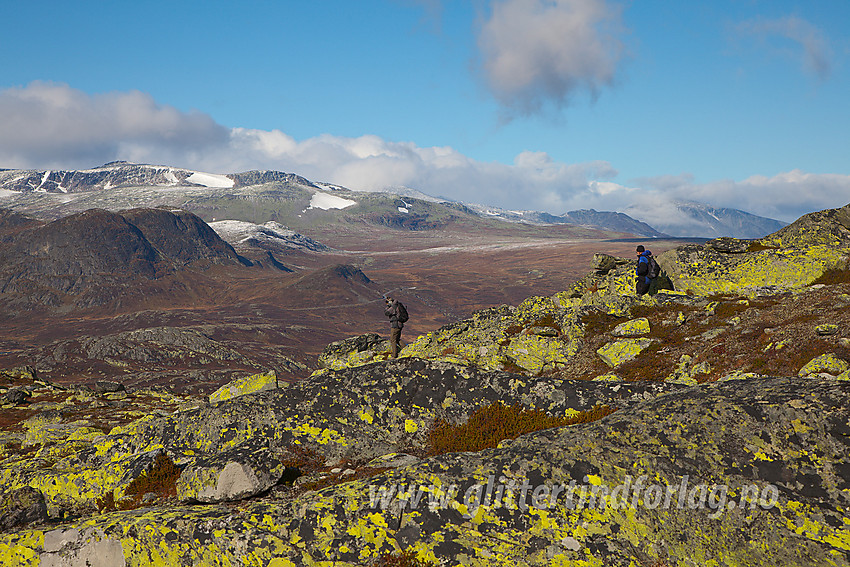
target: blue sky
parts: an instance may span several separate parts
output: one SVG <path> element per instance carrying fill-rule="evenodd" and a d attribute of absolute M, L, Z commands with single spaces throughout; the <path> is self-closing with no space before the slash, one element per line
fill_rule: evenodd
<path fill-rule="evenodd" d="M 685 199 L 738 208 L 788 221 L 803 213 L 850 203 L 850 3 L 846 0 L 725 0 L 684 2 L 588 0 L 406 0 L 237 2 L 60 2 L 35 0 L 6 7 L 0 45 L 0 168 L 90 168 L 118 158 L 223 173 L 259 168 L 287 171 L 357 189 L 408 186 L 435 195 L 508 208 L 546 210 L 556 214 L 579 208 L 642 211 L 647 222 L 670 214 L 669 201 Z"/>

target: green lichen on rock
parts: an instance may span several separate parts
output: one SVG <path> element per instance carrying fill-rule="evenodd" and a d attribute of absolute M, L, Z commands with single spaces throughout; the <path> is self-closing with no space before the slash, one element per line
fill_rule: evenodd
<path fill-rule="evenodd" d="M 411 549 L 418 558 L 446 565 L 596 565 L 627 566 L 653 564 L 760 565 L 850 565 L 850 529 L 847 455 L 844 443 L 850 418 L 850 383 L 789 378 L 760 378 L 749 381 L 685 388 L 638 403 L 593 423 L 532 433 L 483 452 L 437 456 L 363 480 L 357 480 L 287 499 L 268 497 L 247 501 L 237 507 L 220 505 L 184 506 L 116 512 L 41 530 L 26 530 L 0 536 L 0 560 L 13 565 L 112 556 L 128 565 L 364 565 L 386 554 Z"/>
<path fill-rule="evenodd" d="M 815 333 L 820 336 L 829 336 L 837 334 L 839 330 L 838 326 L 834 324 L 822 324 L 815 327 Z"/>
<path fill-rule="evenodd" d="M 249 376 L 245 378 L 233 381 L 221 387 L 208 396 L 210 403 L 214 403 L 219 402 L 243 395 L 278 388 L 278 383 L 275 371 L 271 371 L 267 373 L 260 373 Z"/>
<path fill-rule="evenodd" d="M 615 406 L 644 393 L 665 391 L 658 385 L 635 386 L 613 393 L 598 385 L 574 387 L 564 380 L 544 381 L 503 373 L 494 375 L 474 368 L 408 358 L 317 375 L 287 388 L 264 391 L 159 417 L 151 414 L 96 437 L 81 438 L 76 451 L 53 463 L 25 455 L 10 455 L 0 465 L 0 489 L 9 490 L 29 486 L 42 492 L 52 517 L 94 509 L 108 495 L 120 502 L 130 484 L 148 468 L 162 450 L 183 469 L 178 485 L 179 498 L 186 501 L 215 502 L 237 499 L 260 493 L 275 485 L 284 473 L 278 456 L 293 444 L 312 448 L 330 462 L 352 459 L 364 461 L 412 446 L 424 446 L 428 430 L 437 419 L 462 419 L 491 397 L 543 410 L 560 417 L 601 404 Z M 52 423 L 56 416 L 33 419 L 30 423 Z"/>
<path fill-rule="evenodd" d="M 330 343 L 320 354 L 318 358 L 319 369 L 330 370 L 339 370 L 344 368 L 358 366 L 379 360 L 387 360 L 391 353 L 389 340 L 375 333 L 365 334 Z"/>
<path fill-rule="evenodd" d="M 795 248 L 804 249 L 809 247 L 821 245 L 836 248 L 850 248 L 850 204 L 841 208 L 824 210 L 805 215 L 791 224 L 768 236 L 756 241 L 759 245 L 780 248 Z"/>
<path fill-rule="evenodd" d="M 821 374 L 828 374 L 833 376 L 837 376 L 849 370 L 850 366 L 845 360 L 839 358 L 833 353 L 826 353 L 815 358 L 810 361 L 801 368 L 798 375 L 802 377 Z"/>
<path fill-rule="evenodd" d="M 573 310 L 558 308 L 551 297 L 533 297 L 523 301 L 516 309 L 505 306 L 475 312 L 473 317 L 419 337 L 402 350 L 401 356 L 434 359 L 463 364 L 471 364 L 485 369 L 521 371 L 534 374 L 557 369 L 568 363 L 578 350 L 582 334 L 581 328 Z"/>
<path fill-rule="evenodd" d="M 665 253 L 658 260 L 665 266 L 676 289 L 689 290 L 697 295 L 708 296 L 714 294 L 753 294 L 764 288 L 775 287 L 786 289 L 803 287 L 813 282 L 828 269 L 844 261 L 849 250 L 820 245 L 797 248 L 765 249 L 743 254 L 729 254 L 699 245 L 687 245 Z"/>
<path fill-rule="evenodd" d="M 612 335 L 619 337 L 634 337 L 649 334 L 651 330 L 649 319 L 645 317 L 641 317 L 618 324 L 612 331 Z"/>
<path fill-rule="evenodd" d="M 626 362 L 634 359 L 645 349 L 651 345 L 654 341 L 648 338 L 630 338 L 613 341 L 607 344 L 596 351 L 599 356 L 609 367 L 616 367 Z"/>
<path fill-rule="evenodd" d="M 704 375 L 711 373 L 711 366 L 705 361 L 695 363 L 693 357 L 689 355 L 683 355 L 679 360 L 677 365 L 671 375 L 666 378 L 666 381 L 676 383 L 687 385 L 697 385 L 697 376 Z"/>

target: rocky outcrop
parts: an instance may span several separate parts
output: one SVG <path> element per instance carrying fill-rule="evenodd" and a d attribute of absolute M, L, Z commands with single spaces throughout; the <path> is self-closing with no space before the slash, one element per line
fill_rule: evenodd
<path fill-rule="evenodd" d="M 197 564 L 222 561 L 282 565 L 360 565 L 383 554 L 411 548 L 421 559 L 445 565 L 547 565 L 574 562 L 590 565 L 685 564 L 696 561 L 723 564 L 849 565 L 850 529 L 845 511 L 850 504 L 850 468 L 846 448 L 850 431 L 850 385 L 845 382 L 787 378 L 764 378 L 743 382 L 692 387 L 636 403 L 597 422 L 536 432 L 481 453 L 449 454 L 422 460 L 406 467 L 289 498 L 273 494 L 232 507 L 223 505 L 160 507 L 115 512 L 59 526 L 13 533 L 0 537 L 0 557 L 59 562 L 90 555 L 99 545 L 129 564 Z"/>
<path fill-rule="evenodd" d="M 333 342 L 323 349 L 318 358 L 318 367 L 323 370 L 338 370 L 348 367 L 358 366 L 370 362 L 387 359 L 391 354 L 390 344 L 388 339 L 375 333 L 361 335 Z"/>
<path fill-rule="evenodd" d="M 285 467 L 270 465 L 294 445 L 310 448 L 330 463 L 346 459 L 360 464 L 382 455 L 425 445 L 428 430 L 438 419 L 458 420 L 494 400 L 540 408 L 553 415 L 569 416 L 602 404 L 618 408 L 678 387 L 660 383 L 612 385 L 562 380 L 533 381 L 507 373 L 488 373 L 456 365 L 406 359 L 328 373 L 279 389 L 250 394 L 168 416 L 146 415 L 139 420 L 114 426 L 108 433 L 76 418 L 81 410 L 38 413 L 28 419 L 25 446 L 39 447 L 38 451 L 56 464 L 47 468 L 23 456 L 12 456 L 4 463 L 0 479 L 7 490 L 28 486 L 41 489 L 54 516 L 91 507 L 107 495 L 120 502 L 128 486 L 163 449 L 182 470 L 180 496 L 191 501 L 210 501 L 239 498 L 266 490 L 280 479 Z M 79 403 L 79 397 L 69 392 L 67 404 Z"/>
<path fill-rule="evenodd" d="M 236 397 L 253 393 L 276 389 L 279 385 L 275 371 L 269 371 L 271 372 L 252 375 L 243 379 L 236 380 L 219 388 L 209 396 L 210 403 L 215 403 L 231 399 Z"/>
<path fill-rule="evenodd" d="M 43 495 L 40 491 L 27 487 L 0 493 L 0 509 L 4 512 L 0 517 L 0 532 L 4 532 L 30 524 L 45 524 L 49 519 Z"/>
<path fill-rule="evenodd" d="M 814 282 L 830 268 L 846 266 L 850 252 L 850 205 L 837 209 L 832 209 L 806 215 L 793 223 L 762 239 L 748 242 L 729 238 L 720 238 L 702 245 L 687 245 L 661 255 L 658 260 L 672 281 L 675 289 L 701 295 L 728 293 L 755 295 L 764 290 L 801 288 Z"/>

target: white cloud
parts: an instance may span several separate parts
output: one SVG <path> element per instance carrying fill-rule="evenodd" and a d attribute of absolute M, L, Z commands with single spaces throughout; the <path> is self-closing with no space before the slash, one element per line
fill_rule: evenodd
<path fill-rule="evenodd" d="M 208 115 L 197 112 L 182 112 L 171 106 L 157 104 L 150 95 L 137 91 L 89 95 L 66 85 L 37 81 L 22 88 L 12 88 L 0 91 L 0 158 L 5 167 L 23 167 L 27 166 L 54 167 L 63 163 L 78 163 L 82 161 L 108 161 L 119 155 L 131 155 L 152 144 L 177 153 L 188 150 L 195 152 L 228 143 L 229 130 L 215 123 Z"/>
<path fill-rule="evenodd" d="M 137 92 L 88 95 L 64 85 L 35 83 L 26 87 L 0 91 L 0 168 L 84 169 L 117 159 L 174 166 L 216 173 L 229 173 L 261 168 L 295 173 L 315 181 L 329 182 L 356 189 L 379 189 L 390 186 L 407 186 L 435 196 L 511 209 L 533 209 L 559 214 L 569 210 L 588 208 L 621 211 L 633 203 L 661 210 L 656 204 L 677 200 L 696 200 L 718 207 L 731 207 L 789 222 L 810 211 L 842 206 L 850 202 L 850 175 L 816 174 L 794 170 L 770 177 L 754 176 L 741 181 L 725 180 L 697 184 L 689 173 L 636 180 L 629 187 L 615 182 L 618 173 L 612 164 L 602 161 L 574 164 L 559 162 L 544 152 L 521 152 L 511 164 L 477 161 L 450 147 L 420 147 L 411 142 L 391 142 L 372 135 L 350 138 L 324 135 L 299 141 L 282 132 L 223 127 L 202 113 L 186 113 L 155 103 L 150 96 Z"/>
<path fill-rule="evenodd" d="M 644 189 L 635 199 L 637 206 L 644 204 L 662 217 L 670 211 L 658 204 L 662 201 L 668 203 L 673 200 L 702 202 L 717 207 L 734 208 L 781 221 L 790 222 L 809 212 L 831 208 L 841 207 L 850 203 L 850 175 L 807 173 L 796 169 L 769 177 L 760 174 L 740 181 L 722 180 L 696 184 L 690 174 L 639 180 Z"/>
<path fill-rule="evenodd" d="M 789 16 L 784 18 L 772 19 L 765 19 L 761 18 L 747 21 L 740 24 L 739 29 L 740 33 L 751 35 L 759 39 L 773 51 L 782 54 L 789 54 L 793 59 L 798 59 L 802 68 L 806 71 L 815 75 L 821 80 L 827 79 L 831 73 L 831 60 L 832 54 L 826 34 L 821 30 L 809 22 L 796 16 Z M 784 48 L 778 43 L 773 41 L 777 38 L 789 40 L 795 48 L 791 50 Z"/>
<path fill-rule="evenodd" d="M 478 39 L 481 60 L 480 65 L 487 85 L 497 100 L 512 114 L 531 115 L 551 107 L 558 109 L 566 106 L 577 91 L 586 91 L 595 97 L 602 88 L 613 83 L 617 66 L 623 54 L 623 45 L 618 36 L 621 30 L 619 8 L 608 4 L 605 0 L 500 0 L 493 2 L 490 17 L 482 25 Z"/>

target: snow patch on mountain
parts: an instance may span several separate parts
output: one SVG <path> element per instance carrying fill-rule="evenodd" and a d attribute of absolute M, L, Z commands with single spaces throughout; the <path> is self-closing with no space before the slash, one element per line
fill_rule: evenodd
<path fill-rule="evenodd" d="M 234 184 L 233 180 L 224 175 L 211 174 L 200 172 L 195 172 L 186 179 L 187 182 L 213 188 L 231 188 Z"/>
<path fill-rule="evenodd" d="M 321 209 L 325 210 L 334 209 L 343 209 L 356 204 L 356 201 L 348 199 L 322 192 L 315 192 L 312 197 L 308 209 Z"/>
<path fill-rule="evenodd" d="M 290 248 L 305 248 L 316 251 L 329 249 L 326 245 L 293 231 L 274 221 L 269 221 L 262 225 L 236 220 L 222 220 L 208 223 L 211 228 L 224 240 L 235 247 L 253 244 L 268 244 Z"/>

